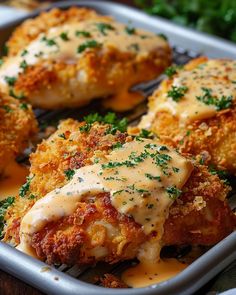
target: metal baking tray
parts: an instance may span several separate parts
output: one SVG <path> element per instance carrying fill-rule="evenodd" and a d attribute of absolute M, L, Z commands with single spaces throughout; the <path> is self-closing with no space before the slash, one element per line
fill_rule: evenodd
<path fill-rule="evenodd" d="M 236 232 L 234 232 L 209 250 L 179 274 L 170 280 L 143 288 L 108 289 L 91 283 L 95 275 L 102 275 L 107 272 L 117 274 L 126 268 L 131 265 L 129 261 L 111 265 L 100 263 L 96 267 L 90 268 L 83 268 L 77 266 L 69 267 L 65 265 L 54 267 L 28 256 L 12 247 L 4 243 L 0 242 L 0 269 L 5 271 L 29 284 L 47 294 L 68 295 L 140 295 L 179 295 L 192 294 L 206 283 L 236 259 Z M 232 58 L 236 59 L 236 46 L 232 43 L 220 38 L 216 38 L 181 27 L 161 18 L 149 16 L 136 9 L 119 4 L 102 1 L 67 1 L 54 4 L 50 8 L 54 7 L 67 8 L 74 5 L 92 8 L 102 14 L 111 15 L 119 21 L 126 23 L 132 22 L 133 26 L 139 27 L 153 32 L 166 34 L 173 49 L 173 61 L 177 64 L 182 64 L 200 55 L 205 55 L 209 57 Z M 35 113 L 40 123 L 52 121 L 57 121 L 63 118 L 72 117 L 78 119 L 91 112 L 100 110 L 104 112 L 99 103 L 95 101 L 88 106 L 75 110 L 70 110 L 48 111 L 36 109 Z M 13 30 L 23 21 L 29 17 L 35 17 L 41 10 L 27 16 L 8 23 L 0 27 L 0 51 Z M 127 116 L 130 123 L 135 123 L 146 110 L 146 105 L 144 102 L 133 111 L 122 114 Z M 139 86 L 147 97 L 160 82 L 160 78 L 149 83 Z M 19 160 L 26 161 L 27 155 Z M 230 197 L 230 201 L 235 200 Z M 236 206 L 235 201 L 232 206 Z"/>

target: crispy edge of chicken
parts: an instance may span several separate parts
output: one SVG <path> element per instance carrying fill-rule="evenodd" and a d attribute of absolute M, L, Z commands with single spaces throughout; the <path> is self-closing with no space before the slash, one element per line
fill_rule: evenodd
<path fill-rule="evenodd" d="M 130 52 L 122 52 L 117 48 L 110 47 L 104 54 L 96 54 L 97 49 L 86 52 L 82 58 L 78 60 L 76 64 L 67 64 L 59 61 L 55 62 L 48 59 L 27 68 L 20 74 L 15 83 L 14 90 L 17 94 L 23 92 L 31 104 L 36 107 L 51 109 L 66 107 L 78 107 L 86 104 L 93 99 L 98 98 L 110 98 L 105 102 L 108 107 L 119 110 L 125 110 L 130 109 L 144 99 L 143 94 L 136 92 L 129 92 L 129 88 L 133 85 L 153 79 L 160 75 L 171 62 L 171 49 L 166 41 L 166 45 L 159 48 L 155 51 L 140 57 L 130 50 Z M 109 19 L 109 17 L 98 15 L 95 11 L 88 9 L 73 7 L 67 10 L 54 9 L 48 12 L 44 12 L 34 19 L 27 20 L 20 26 L 15 31 L 7 44 L 9 48 L 9 55 L 8 59 L 15 55 L 37 37 L 41 33 L 45 33 L 52 27 L 90 19 L 98 20 Z M 78 98 L 72 90 L 73 83 L 70 81 L 77 79 L 79 69 L 86 73 L 86 82 L 81 77 L 77 84 L 80 87 L 75 91 L 82 95 Z M 122 93 L 126 96 L 127 100 L 122 102 L 109 104 L 109 101 L 113 100 L 118 97 L 121 88 L 123 88 Z M 126 101 L 130 101 L 129 105 Z"/>
<path fill-rule="evenodd" d="M 0 92 L 0 173 L 4 172 L 4 168 L 9 164 L 9 161 L 14 160 L 16 156 L 22 152 L 27 145 L 30 139 L 37 131 L 37 122 L 35 118 L 31 107 L 29 104 L 23 103 L 16 99 Z"/>
<path fill-rule="evenodd" d="M 219 170 L 226 170 L 232 174 L 236 174 L 236 103 L 229 109 L 218 111 L 215 116 L 207 119 L 195 121 L 185 126 L 180 127 L 178 118 L 167 112 L 159 112 L 155 114 L 155 117 L 149 129 L 159 136 L 163 142 L 172 146 L 177 147 L 183 153 L 187 153 L 200 156 L 199 159 L 203 158 L 205 165 L 212 165 Z M 157 90 L 152 95 L 149 99 L 149 111 L 151 112 L 154 104 L 160 95 L 168 91 L 171 79 L 168 79 L 163 81 Z M 193 70 L 201 64 L 205 63 L 208 59 L 205 57 L 201 57 L 191 61 L 183 67 L 189 70 Z"/>
<path fill-rule="evenodd" d="M 41 230 L 32 236 L 32 245 L 39 257 L 49 263 L 84 264 L 91 264 L 101 260 L 111 263 L 136 257 L 142 243 L 147 240 L 154 238 L 154 234 L 146 236 L 139 225 L 130 217 L 121 214 L 112 206 L 109 193 L 105 193 L 95 196 L 89 196 L 81 200 L 76 211 L 71 215 L 55 222 L 51 222 Z M 99 153 L 109 152 L 113 144 L 117 142 L 123 143 L 132 139 L 126 134 L 119 132 L 115 135 L 104 135 L 109 126 L 94 124 L 88 133 L 81 133 L 78 129 L 85 123 L 79 123 L 70 119 L 61 123 L 57 131 L 50 138 L 39 145 L 37 150 L 31 157 L 31 174 L 32 178 L 27 196 L 23 199 L 18 199 L 14 205 L 9 209 L 6 216 L 7 226 L 5 240 L 19 244 L 19 234 L 20 220 L 25 213 L 31 208 L 35 201 L 27 199 L 32 193 L 42 197 L 51 190 L 62 186 L 66 183 L 65 170 L 78 168 L 91 163 L 91 157 Z M 183 193 L 171 206 L 169 216 L 164 225 L 165 232 L 163 238 L 164 245 L 213 245 L 232 232 L 235 226 L 235 216 L 230 209 L 225 199 L 229 189 L 217 176 L 210 174 L 205 166 L 195 165 L 191 176 L 183 188 Z"/>

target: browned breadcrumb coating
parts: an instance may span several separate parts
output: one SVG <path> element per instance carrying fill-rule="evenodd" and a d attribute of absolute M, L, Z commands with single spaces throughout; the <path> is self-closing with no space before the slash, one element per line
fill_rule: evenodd
<path fill-rule="evenodd" d="M 92 17 L 96 16 L 96 12 L 89 9 L 72 7 L 67 10 L 63 10 L 56 8 L 51 10 L 47 12 L 43 12 L 37 17 L 33 19 L 28 19 L 22 24 L 16 28 L 8 42 L 6 44 L 8 48 L 8 56 L 12 56 L 16 55 L 19 51 L 23 50 L 30 42 L 37 38 L 39 34 L 47 32 L 49 28 L 54 27 L 68 23 L 72 23 L 76 21 L 82 21 Z"/>
<path fill-rule="evenodd" d="M 0 173 L 4 171 L 5 166 L 18 155 L 20 154 L 27 145 L 30 138 L 36 133 L 37 129 L 37 125 L 36 120 L 33 113 L 30 105 L 22 103 L 18 100 L 2 93 L 0 93 Z"/>
<path fill-rule="evenodd" d="M 68 181 L 66 174 L 67 169 L 77 169 L 86 165 L 92 164 L 91 158 L 95 156 L 98 153 L 107 153 L 111 151 L 112 145 L 118 142 L 123 143 L 127 140 L 130 140 L 127 134 L 118 132 L 115 136 L 110 134 L 104 135 L 109 125 L 100 125 L 95 123 L 90 130 L 89 133 L 79 131 L 84 124 L 71 119 L 67 119 L 60 124 L 56 132 L 37 146 L 36 152 L 31 154 L 30 159 L 31 166 L 30 169 L 30 177 L 33 177 L 30 183 L 30 188 L 27 194 L 24 198 L 18 197 L 15 201 L 14 206 L 9 210 L 7 218 L 8 225 L 11 225 L 7 233 L 10 241 L 12 234 L 15 239 L 17 235 L 11 233 L 11 231 L 19 230 L 19 219 L 32 207 L 36 200 L 42 197 L 54 189 L 65 185 Z M 19 240 L 18 236 L 16 244 Z"/>
<path fill-rule="evenodd" d="M 144 234 L 141 226 L 135 222 L 133 218 L 121 214 L 112 206 L 109 193 L 102 193 L 95 196 L 85 196 L 78 204 L 77 210 L 68 217 L 63 217 L 57 221 L 48 223 L 43 229 L 33 235 L 32 240 L 32 245 L 38 256 L 49 263 L 90 264 L 101 260 L 111 263 L 137 257 L 141 244 L 150 238 L 154 233 L 148 236 Z M 35 201 L 28 197 L 33 194 L 40 198 L 50 191 L 63 185 L 68 182 L 65 175 L 66 169 L 75 169 L 92 163 L 91 158 L 101 153 L 109 153 L 113 144 L 117 142 L 123 143 L 132 140 L 127 134 L 118 132 L 114 135 L 106 134 L 108 126 L 95 123 L 89 132 L 80 132 L 79 128 L 85 124 L 70 119 L 61 123 L 58 129 L 51 137 L 39 145 L 37 150 L 31 157 L 31 176 L 35 175 L 31 181 L 29 190 L 24 198 L 19 198 L 7 212 L 6 218 L 7 224 L 5 241 L 17 244 L 19 243 L 19 227 L 22 216 L 31 208 Z M 229 189 L 216 175 L 211 175 L 205 166 L 196 165 L 189 179 L 183 188 L 183 193 L 171 207 L 169 216 L 165 223 L 163 241 L 164 245 L 189 244 L 211 245 L 217 243 L 234 229 L 236 220 L 225 199 Z"/>
<path fill-rule="evenodd" d="M 109 17 L 100 15 L 89 9 L 73 7 L 67 10 L 54 9 L 48 12 L 44 12 L 34 19 L 30 19 L 26 21 L 16 29 L 7 44 L 9 49 L 9 56 L 4 59 L 4 64 L 0 71 L 0 77 L 3 81 L 1 87 L 7 93 L 9 88 L 4 81 L 4 77 L 10 75 L 17 78 L 13 88 L 16 93 L 23 92 L 26 98 L 33 106 L 38 107 L 52 109 L 56 108 L 81 106 L 96 98 L 108 98 L 106 106 L 121 110 L 129 109 L 145 98 L 139 93 L 129 93 L 129 88 L 134 85 L 154 78 L 161 74 L 171 61 L 171 49 L 167 42 L 153 33 L 147 38 L 140 33 L 128 35 L 125 31 L 125 26 L 119 24 Z M 86 21 L 90 21 L 89 32 L 81 31 L 90 37 L 76 35 L 77 31 L 73 31 L 76 25 L 80 25 Z M 46 45 L 48 40 L 58 45 L 57 50 L 47 53 L 48 48 L 53 48 L 53 45 Z M 112 28 L 105 32 L 95 27 L 98 23 Z M 37 42 L 38 53 L 33 51 L 32 46 L 33 42 Z M 72 34 L 65 40 L 60 39 L 60 34 Z M 148 39 L 152 45 L 149 49 L 145 45 Z M 64 48 L 67 42 L 72 42 L 69 49 Z M 118 45 L 115 41 L 120 35 L 122 39 Z M 86 47 L 78 52 L 78 44 Z M 12 69 L 12 63 L 16 64 L 15 73 Z M 112 107 L 109 103 L 117 97 L 117 103 L 112 102 Z M 56 36 L 52 35 L 56 33 L 49 29 L 59 30 Z M 46 41 L 42 41 L 42 34 L 45 34 Z M 85 45 L 91 42 L 91 46 Z M 20 66 L 23 61 L 23 69 Z M 112 35 L 106 37 L 108 33 Z"/>
<path fill-rule="evenodd" d="M 236 110 L 235 97 L 234 99 L 232 107 L 227 109 L 216 112 L 215 116 L 207 119 L 193 121 L 185 126 L 179 124 L 179 119 L 171 114 L 163 111 L 155 114 L 155 118 L 151 123 L 150 129 L 160 137 L 163 142 L 178 148 L 183 153 L 189 153 L 195 155 L 200 155 L 203 159 L 205 164 L 211 164 L 219 170 L 228 170 L 231 174 L 236 174 Z M 149 99 L 149 109 L 152 113 L 154 101 L 157 101 L 159 96 L 168 91 L 169 87 L 172 82 L 172 78 L 163 81 L 159 89 L 157 89 Z M 189 62 L 185 67 L 186 69 L 193 70 L 208 60 L 207 58 L 202 57 Z"/>

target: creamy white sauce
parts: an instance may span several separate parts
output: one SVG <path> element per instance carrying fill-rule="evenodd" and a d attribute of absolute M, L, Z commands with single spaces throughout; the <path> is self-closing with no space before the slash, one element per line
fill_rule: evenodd
<path fill-rule="evenodd" d="M 128 34 L 125 30 L 125 25 L 116 22 L 108 19 L 100 18 L 80 22 L 68 24 L 56 27 L 50 28 L 46 34 L 41 34 L 34 40 L 23 50 L 14 57 L 8 58 L 3 64 L 0 69 L 0 84 L 2 87 L 9 88 L 5 79 L 6 76 L 13 77 L 17 77 L 25 70 L 20 66 L 23 61 L 29 66 L 32 66 L 43 62 L 47 60 L 65 63 L 66 64 L 77 64 L 78 60 L 88 51 L 102 51 L 109 50 L 109 48 L 114 48 L 123 52 L 132 52 L 136 54 L 138 59 L 144 57 L 161 47 L 165 47 L 167 43 L 161 38 L 152 33 L 137 29 L 134 34 Z M 79 46 L 83 45 L 92 40 L 95 41 L 100 46 L 91 47 L 79 52 L 78 51 Z M 103 34 L 98 27 L 101 23 L 112 27 L 111 29 L 107 28 L 103 29 Z M 88 33 L 89 37 L 82 34 L 78 35 L 77 31 Z M 79 76 L 82 73 L 78 70 Z M 60 36 L 64 33 L 64 38 Z"/>
<path fill-rule="evenodd" d="M 158 259 L 161 245 L 161 240 L 163 233 L 163 226 L 165 221 L 168 216 L 169 208 L 192 172 L 193 167 L 190 161 L 180 155 L 175 151 L 161 145 L 155 141 L 147 139 L 143 139 L 140 141 L 134 141 L 124 144 L 122 148 L 114 150 L 110 154 L 100 158 L 98 163 L 80 168 L 76 172 L 70 182 L 60 189 L 56 189 L 37 201 L 31 209 L 24 217 L 21 223 L 20 234 L 21 245 L 17 248 L 28 253 L 33 252 L 30 246 L 33 234 L 41 230 L 47 224 L 52 221 L 56 221 L 61 218 L 73 214 L 82 198 L 87 195 L 94 195 L 105 192 L 110 193 L 111 202 L 118 212 L 133 217 L 136 222 L 141 225 L 144 232 L 147 236 L 152 233 L 156 232 L 155 238 L 150 239 L 149 243 L 144 243 L 140 250 L 140 259 Z M 148 252 L 148 256 L 144 254 Z"/>
<path fill-rule="evenodd" d="M 179 70 L 178 74 L 176 75 L 168 88 L 165 85 L 158 90 L 151 98 L 148 115 L 144 116 L 139 126 L 141 128 L 150 128 L 151 125 L 156 115 L 161 112 L 167 112 L 179 118 L 180 124 L 184 125 L 187 123 L 212 117 L 217 113 L 217 106 L 213 104 L 207 104 L 196 98 L 199 97 L 203 97 L 206 92 L 202 88 L 210 89 L 212 97 L 219 101 L 224 95 L 226 98 L 231 97 L 233 102 L 236 97 L 236 61 L 230 60 L 210 60 L 191 70 Z M 181 87 L 187 87 L 187 90 L 182 98 L 177 102 L 167 95 L 172 86 Z"/>

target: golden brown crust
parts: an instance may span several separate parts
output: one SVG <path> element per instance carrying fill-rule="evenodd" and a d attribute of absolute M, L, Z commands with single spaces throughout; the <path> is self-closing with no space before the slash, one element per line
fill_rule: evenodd
<path fill-rule="evenodd" d="M 37 255 L 49 263 L 84 264 L 93 264 L 100 260 L 112 263 L 136 257 L 140 245 L 145 241 L 146 237 L 141 228 L 141 226 L 134 222 L 133 218 L 130 218 L 118 213 L 116 209 L 111 204 L 109 194 L 100 194 L 94 199 L 94 203 L 88 203 L 82 202 L 78 204 L 78 208 L 74 214 L 55 223 L 48 224 L 44 229 L 37 233 L 32 238 L 32 245 L 36 250 Z"/>
<path fill-rule="evenodd" d="M 76 21 L 82 21 L 89 18 L 96 16 L 96 12 L 90 9 L 82 8 L 72 7 L 67 10 L 62 10 L 57 8 L 53 9 L 48 12 L 43 12 L 37 17 L 33 19 L 29 19 L 25 21 L 22 25 L 18 26 L 7 43 L 9 51 L 8 55 L 12 56 L 16 55 L 19 51 L 23 50 L 30 42 L 37 38 L 39 34 L 47 32 L 49 28 L 57 26 Z"/>
<path fill-rule="evenodd" d="M 50 263 L 69 263 L 90 264 L 100 260 L 112 263 L 122 260 L 136 257 L 142 243 L 150 238 L 143 233 L 141 226 L 134 222 L 133 218 L 119 214 L 111 204 L 109 193 L 105 193 L 94 196 L 86 196 L 78 204 L 78 208 L 72 215 L 62 218 L 58 221 L 50 223 L 40 231 L 34 234 L 32 242 L 38 255 Z M 91 164 L 91 158 L 101 153 L 109 153 L 113 144 L 117 142 L 123 143 L 132 139 L 122 132 L 115 135 L 106 134 L 107 125 L 94 124 L 88 133 L 81 133 L 78 129 L 85 124 L 69 119 L 60 124 L 59 129 L 48 139 L 39 145 L 37 150 L 31 157 L 31 173 L 34 177 L 31 182 L 29 191 L 23 199 L 17 201 L 7 212 L 7 228 L 5 240 L 18 244 L 20 219 L 32 206 L 36 200 L 28 200 L 29 194 L 35 194 L 38 199 L 51 190 L 62 186 L 69 181 L 65 178 L 65 169 L 74 169 Z M 194 244 L 211 245 L 216 243 L 228 234 L 234 229 L 236 220 L 225 199 L 229 189 L 216 175 L 211 175 L 206 167 L 197 165 L 183 189 L 183 193 L 170 209 L 170 214 L 165 224 L 165 231 L 163 239 L 164 244 L 170 245 L 181 244 Z"/>
<path fill-rule="evenodd" d="M 207 119 L 195 121 L 184 126 L 180 126 L 178 118 L 167 112 L 159 112 L 155 114 L 155 117 L 151 123 L 150 129 L 160 137 L 162 141 L 175 147 L 178 147 L 182 153 L 189 153 L 193 155 L 200 155 L 203 157 L 204 163 L 208 165 L 211 164 L 221 171 L 221 169 L 228 170 L 232 175 L 236 173 L 236 103 L 229 109 L 218 111 L 215 116 Z M 168 88 L 172 80 L 164 80 L 160 87 L 160 88 L 155 91 L 149 100 L 149 108 L 152 112 L 154 103 L 157 101 L 159 96 L 168 91 Z M 202 57 L 192 61 L 185 66 L 186 69 L 191 70 L 203 63 L 207 61 L 207 58 Z"/>
<path fill-rule="evenodd" d="M 53 189 L 65 185 L 68 181 L 65 172 L 69 169 L 77 169 L 86 165 L 92 164 L 91 158 L 98 152 L 108 153 L 111 149 L 113 144 L 119 142 L 123 143 L 128 139 L 127 134 L 118 132 L 115 136 L 110 134 L 104 135 L 109 125 L 100 125 L 95 123 L 91 128 L 89 133 L 84 132 L 80 132 L 80 127 L 84 125 L 84 124 L 71 119 L 67 119 L 60 124 L 57 131 L 46 140 L 44 140 L 39 144 L 35 153 L 31 154 L 30 159 L 31 164 L 30 173 L 30 177 L 33 177 L 30 183 L 30 187 L 26 196 L 22 198 L 18 196 L 15 200 L 14 204 L 8 211 L 6 216 L 7 222 L 7 231 L 5 237 L 5 239 L 14 244 L 19 244 L 19 230 L 20 220 L 28 210 L 32 207 L 36 200 L 42 197 Z"/>
<path fill-rule="evenodd" d="M 0 93 L 0 174 L 4 168 L 10 160 L 14 160 L 15 157 L 26 147 L 30 137 L 36 133 L 37 129 L 37 124 L 33 114 L 31 106 L 27 104 L 23 104 L 18 100 L 14 98 L 4 94 Z"/>
<path fill-rule="evenodd" d="M 74 48 L 73 54 L 67 52 L 62 54 L 61 58 L 53 58 L 54 54 L 44 57 L 44 51 L 41 52 L 42 57 L 38 58 L 35 63 L 31 63 L 31 59 L 35 60 L 35 55 L 28 60 L 27 64 L 27 68 L 16 73 L 17 79 L 13 89 L 17 92 L 23 92 L 28 100 L 33 106 L 38 107 L 52 109 L 64 107 L 71 107 L 84 105 L 93 99 L 113 97 L 113 101 L 120 94 L 126 96 L 127 100 L 125 103 L 114 104 L 113 108 L 118 110 L 129 109 L 145 98 L 139 93 L 129 93 L 130 87 L 141 82 L 147 81 L 156 77 L 164 71 L 171 61 L 171 50 L 168 43 L 153 35 L 152 38 L 157 38 L 157 42 L 153 45 L 153 49 L 138 53 L 128 47 L 125 51 L 120 49 L 117 44 L 107 45 L 102 49 L 96 48 L 85 51 L 81 57 L 76 54 L 77 48 Z M 21 54 L 35 40 L 43 33 L 48 34 L 51 27 L 53 27 L 72 24 L 90 20 L 97 22 L 109 21 L 115 23 L 109 17 L 96 14 L 93 10 L 73 7 L 67 10 L 54 9 L 48 12 L 44 12 L 34 19 L 30 19 L 26 21 L 16 29 L 7 44 L 9 48 L 9 55 L 5 60 L 6 65 L 1 74 L 3 78 L 11 65 L 11 59 L 16 58 L 16 63 L 21 63 L 24 59 Z M 66 54 L 72 55 L 72 61 L 65 58 Z M 8 91 L 9 86 L 3 85 L 4 91 Z M 120 30 L 124 34 L 123 26 Z M 139 42 L 143 42 L 141 36 Z M 25 58 L 29 55 L 30 49 Z M 133 36 L 128 36 L 132 40 Z M 109 103 L 108 107 L 112 107 Z"/>
<path fill-rule="evenodd" d="M 229 189 L 224 184 L 216 175 L 211 175 L 205 166 L 195 166 L 190 178 L 183 188 L 183 192 L 178 200 L 171 206 L 169 216 L 165 224 L 165 229 L 163 238 L 165 245 L 189 245 L 211 245 L 215 244 L 232 232 L 236 225 L 236 217 L 231 210 L 225 199 Z"/>

